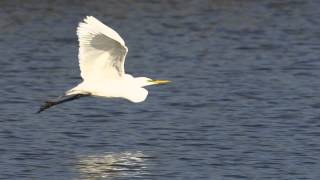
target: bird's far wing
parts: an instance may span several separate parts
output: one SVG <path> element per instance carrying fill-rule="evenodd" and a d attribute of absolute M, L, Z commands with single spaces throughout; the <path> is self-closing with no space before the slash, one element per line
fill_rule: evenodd
<path fill-rule="evenodd" d="M 97 81 L 100 79 L 104 79 L 117 78 L 121 77 L 125 74 L 124 69 L 124 65 L 125 57 L 128 51 L 124 41 L 119 34 L 109 27 L 105 25 L 95 18 L 91 16 L 87 16 L 84 20 L 84 22 L 80 22 L 77 29 L 77 33 L 79 41 L 79 62 L 81 73 L 83 80 L 88 81 Z"/>

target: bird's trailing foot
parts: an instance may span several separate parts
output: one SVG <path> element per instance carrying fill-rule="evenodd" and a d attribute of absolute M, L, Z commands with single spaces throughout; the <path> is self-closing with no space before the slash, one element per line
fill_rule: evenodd
<path fill-rule="evenodd" d="M 44 104 L 41 105 L 39 110 L 36 112 L 39 113 L 57 104 L 56 102 L 52 101 L 45 101 Z"/>
<path fill-rule="evenodd" d="M 89 96 L 92 94 L 88 93 L 86 94 L 77 94 L 62 96 L 60 97 L 56 100 L 49 100 L 44 102 L 44 104 L 42 104 L 37 112 L 38 113 L 40 113 L 45 110 L 49 108 L 58 104 L 64 103 L 65 102 L 74 100 L 82 97 Z"/>

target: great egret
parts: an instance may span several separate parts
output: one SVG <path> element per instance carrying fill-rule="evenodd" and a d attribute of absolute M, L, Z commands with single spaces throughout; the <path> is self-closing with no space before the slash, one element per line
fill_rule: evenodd
<path fill-rule="evenodd" d="M 166 80 L 155 80 L 145 77 L 134 77 L 131 75 L 125 73 L 124 66 L 125 58 L 128 51 L 124 41 L 116 31 L 105 25 L 95 18 L 91 16 L 87 16 L 79 25 L 77 29 L 77 33 L 79 42 L 79 64 L 83 81 L 72 89 L 66 91 L 64 95 L 55 100 L 46 101 L 40 108 L 38 112 L 39 113 L 55 105 L 82 97 L 87 96 L 94 96 L 110 98 L 124 98 L 132 102 L 137 103 L 144 101 L 148 95 L 148 91 L 143 87 L 151 85 L 165 84 L 171 81 Z"/>

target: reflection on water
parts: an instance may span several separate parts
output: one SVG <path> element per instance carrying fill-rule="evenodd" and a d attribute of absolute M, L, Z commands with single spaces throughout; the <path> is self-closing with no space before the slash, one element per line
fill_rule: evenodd
<path fill-rule="evenodd" d="M 320 179 L 320 29 L 320 0 L 189 0 L 146 0 L 134 1 L 104 0 L 51 1 L 31 0 L 0 0 L 0 180 L 32 179 L 45 180 L 111 179 L 116 180 L 154 179 L 159 180 L 248 179 L 271 180 Z M 34 114 L 43 100 L 53 98 L 81 81 L 77 58 L 78 50 L 76 31 L 77 24 L 87 15 L 93 15 L 119 32 L 129 49 L 125 67 L 127 72 L 137 76 L 146 76 L 169 79 L 174 82 L 167 86 L 149 88 L 150 95 L 145 102 L 137 104 L 116 100 L 89 98 L 67 103 L 39 115 Z M 145 158 L 144 153 L 157 159 Z"/>
<path fill-rule="evenodd" d="M 148 157 L 139 151 L 137 152 L 133 152 L 111 153 L 106 153 L 102 155 L 92 155 L 80 157 L 76 167 L 81 175 L 81 179 L 102 179 L 100 178 L 107 179 L 113 179 L 117 177 L 137 177 L 147 174 L 146 168 L 147 168 L 145 161 Z"/>

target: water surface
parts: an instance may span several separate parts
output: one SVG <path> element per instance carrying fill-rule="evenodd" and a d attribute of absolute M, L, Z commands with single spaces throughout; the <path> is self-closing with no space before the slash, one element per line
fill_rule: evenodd
<path fill-rule="evenodd" d="M 263 1 L 237 0 L 153 1 L 43 1 L 37 0 L 17 1 L 1 0 L 0 5 L 0 103 L 0 179 L 178 179 L 320 179 L 320 133 L 319 109 L 320 105 L 320 64 L 319 1 L 275 0 Z M 87 15 L 93 15 L 119 32 L 129 48 L 126 64 L 126 71 L 136 76 L 173 80 L 170 85 L 148 88 L 149 96 L 145 102 L 134 105 L 124 100 L 85 98 L 55 107 L 41 114 L 34 114 L 43 100 L 58 96 L 81 81 L 77 58 L 78 48 L 75 31 L 78 24 Z"/>

